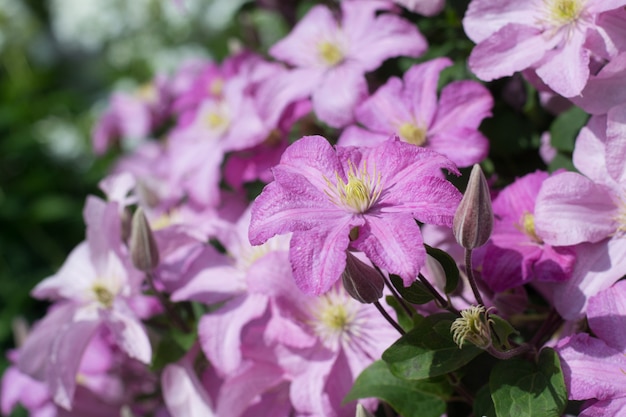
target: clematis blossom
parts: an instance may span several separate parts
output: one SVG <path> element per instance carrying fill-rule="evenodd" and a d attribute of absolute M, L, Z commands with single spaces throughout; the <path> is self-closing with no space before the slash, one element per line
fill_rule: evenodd
<path fill-rule="evenodd" d="M 342 146 L 370 146 L 383 142 L 392 134 L 397 134 L 403 141 L 419 146 L 429 148 L 445 155 L 460 167 L 465 167 L 479 162 L 487 156 L 489 144 L 487 140 L 477 129 L 484 118 L 490 116 L 493 100 L 488 90 L 476 81 L 456 81 L 443 88 L 440 99 L 437 95 L 437 84 L 441 71 L 453 63 L 448 58 L 438 58 L 410 68 L 405 74 L 402 80 L 394 76 L 355 109 L 356 120 L 366 128 L 351 126 L 344 130 L 338 142 Z"/>
<path fill-rule="evenodd" d="M 85 210 L 85 217 L 88 227 L 87 240 L 74 249 L 58 273 L 42 281 L 32 292 L 35 297 L 57 301 L 56 305 L 31 333 L 21 350 L 18 366 L 22 372 L 46 382 L 56 404 L 71 410 L 80 362 L 91 340 L 101 331 L 108 331 L 120 349 L 130 357 L 146 364 L 151 361 L 151 346 L 141 319 L 143 315 L 143 297 L 140 292 L 141 275 L 127 262 L 121 242 L 121 229 L 117 204 L 104 202 L 96 198 L 89 198 Z"/>
<path fill-rule="evenodd" d="M 413 24 L 392 13 L 376 13 L 388 7 L 384 2 L 373 0 L 341 2 L 341 18 L 337 19 L 330 9 L 321 5 L 315 6 L 300 21 L 288 36 L 274 45 L 269 52 L 275 58 L 294 67 L 290 73 L 273 81 L 271 90 L 294 101 L 311 96 L 314 110 L 319 119 L 334 127 L 342 127 L 353 121 L 353 109 L 367 94 L 367 85 L 364 75 L 380 66 L 384 60 L 401 55 L 415 57 L 420 55 L 427 49 L 426 41 Z"/>
<path fill-rule="evenodd" d="M 500 192 L 493 202 L 495 222 L 490 242 L 479 250 L 483 252 L 482 277 L 493 291 L 499 292 L 522 285 L 533 280 L 544 281 L 565 281 L 571 276 L 575 261 L 575 250 L 570 247 L 554 247 L 545 243 L 535 229 L 534 211 L 536 197 L 544 180 L 550 177 L 548 173 L 538 171 L 518 179 L 512 184 Z"/>
<path fill-rule="evenodd" d="M 465 32 L 477 44 L 469 57 L 469 66 L 480 79 L 487 81 L 506 76 L 531 67 L 543 81 L 556 92 L 566 97 L 578 96 L 586 84 L 590 74 L 590 62 L 592 55 L 605 59 L 615 56 L 624 45 L 624 15 L 619 9 L 626 4 L 624 0 L 607 1 L 603 0 L 544 0 L 520 1 L 508 0 L 495 2 L 490 0 L 472 0 L 463 21 Z"/>
<path fill-rule="evenodd" d="M 574 164 L 581 173 L 566 172 L 555 175 L 545 180 L 537 197 L 535 209 L 535 229 L 547 244 L 560 246 L 576 245 L 578 260 L 572 273 L 572 278 L 566 283 L 541 286 L 550 293 L 556 308 L 562 316 L 568 319 L 574 319 L 584 312 L 588 298 L 609 287 L 626 273 L 626 248 L 624 202 L 624 185 L 626 181 L 626 168 L 623 157 L 625 151 L 626 125 L 621 108 L 615 108 L 606 116 L 593 116 L 577 137 L 573 158 Z"/>
<path fill-rule="evenodd" d="M 267 186 L 253 204 L 249 236 L 252 244 L 259 245 L 275 235 L 293 232 L 290 244 L 290 260 L 298 287 L 308 294 L 322 294 L 329 290 L 346 268 L 346 250 L 362 251 L 374 264 L 401 277 L 407 286 L 413 282 L 424 263 L 426 255 L 420 230 L 415 221 L 450 226 L 461 195 L 457 189 L 441 177 L 441 168 L 458 175 L 457 167 L 449 160 L 438 153 L 402 142 L 396 136 L 373 148 L 340 147 L 334 148 L 322 136 L 308 136 L 297 141 L 286 150 L 279 165 L 273 170 L 275 180 Z"/>

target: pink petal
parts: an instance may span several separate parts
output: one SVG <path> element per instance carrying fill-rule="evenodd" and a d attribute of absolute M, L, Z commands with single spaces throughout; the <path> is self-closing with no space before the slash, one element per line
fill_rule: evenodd
<path fill-rule="evenodd" d="M 327 71 L 317 88 L 313 91 L 312 96 L 313 109 L 319 119 L 333 127 L 339 128 L 350 124 L 354 119 L 354 110 L 358 103 L 367 98 L 367 84 L 363 74 L 363 70 L 356 65 L 345 62 Z"/>
<path fill-rule="evenodd" d="M 626 397 L 620 397 L 616 398 L 612 398 L 608 400 L 598 401 L 583 409 L 579 415 L 579 417 L 619 417 L 626 414 Z"/>
<path fill-rule="evenodd" d="M 391 273 L 399 275 L 403 280 L 406 287 L 415 281 L 420 270 L 425 263 L 425 253 L 421 233 L 411 214 L 398 213 L 397 215 L 380 217 L 373 215 L 366 215 L 366 224 L 359 230 L 359 238 L 351 244 L 356 248 L 364 252 L 371 260 L 375 264 Z"/>
<path fill-rule="evenodd" d="M 560 342 L 556 348 L 561 358 L 562 368 L 570 399 L 579 400 L 594 398 L 601 400 L 609 399 L 622 396 L 626 389 L 626 380 L 621 370 L 626 368 L 626 358 L 622 352 L 609 347 L 605 343 L 586 334 L 582 333 L 573 336 Z"/>
<path fill-rule="evenodd" d="M 419 65 L 412 66 L 404 75 L 404 93 L 402 97 L 404 104 L 410 106 L 412 115 L 415 117 L 415 121 L 427 128 L 431 126 L 434 117 L 437 111 L 437 90 L 439 77 L 442 70 L 452 65 L 452 61 L 447 58 L 437 58 Z"/>
<path fill-rule="evenodd" d="M 284 377 L 281 369 L 271 364 L 253 363 L 245 367 L 237 376 L 227 379 L 221 387 L 217 402 L 217 415 L 237 417 L 241 415 L 253 402 L 258 397 L 280 383 Z"/>
<path fill-rule="evenodd" d="M 168 410 L 173 416 L 182 417 L 213 417 L 215 414 L 212 408 L 211 401 L 202 384 L 189 364 L 174 363 L 166 366 L 163 371 L 161 377 L 161 382 L 163 393 L 163 398 Z"/>
<path fill-rule="evenodd" d="M 394 133 L 397 133 L 399 126 L 403 123 L 412 121 L 413 117 L 410 110 L 411 103 L 404 98 L 402 92 L 404 88 L 402 81 L 396 77 L 392 77 L 371 96 L 356 108 L 356 117 L 359 122 L 368 129 L 384 135 L 385 138 Z"/>
<path fill-rule="evenodd" d="M 433 134 L 427 141 L 427 147 L 448 157 L 459 167 L 467 167 L 480 162 L 487 157 L 489 149 L 489 142 L 485 136 L 476 129 L 458 126 Z"/>
<path fill-rule="evenodd" d="M 576 140 L 576 144 L 573 155 L 573 163 L 578 170 L 593 181 L 602 184 L 609 184 L 611 180 L 607 170 L 606 157 L 607 159 L 606 148 L 606 134 L 607 118 L 604 116 L 593 116 L 589 120 L 586 126 L 581 129 Z"/>
<path fill-rule="evenodd" d="M 111 310 L 107 316 L 108 320 L 107 327 L 111 330 L 115 337 L 115 341 L 121 349 L 132 358 L 136 359 L 146 364 L 150 364 L 152 357 L 152 348 L 145 328 L 140 320 L 129 311 Z"/>
<path fill-rule="evenodd" d="M 483 81 L 489 81 L 506 76 L 510 76 L 517 72 L 527 68 L 539 61 L 544 55 L 549 46 L 545 42 L 540 30 L 514 23 L 509 23 L 480 43 L 474 48 L 469 58 L 470 69 Z"/>
<path fill-rule="evenodd" d="M 589 70 L 590 52 L 583 45 L 586 39 L 585 34 L 578 30 L 574 30 L 564 46 L 536 69 L 537 75 L 551 88 L 559 94 L 565 97 L 573 97 L 579 95 L 583 89 L 589 77 Z"/>
<path fill-rule="evenodd" d="M 619 211 L 608 191 L 580 174 L 568 172 L 555 175 L 545 180 L 537 198 L 535 210 L 535 224 L 537 232 L 546 243 L 559 246 L 568 245 L 573 245 L 583 242 L 597 242 L 611 236 L 617 229 L 617 225 L 614 219 L 618 216 Z"/>
<path fill-rule="evenodd" d="M 270 48 L 269 52 L 272 57 L 290 64 L 297 67 L 314 67 L 319 65 L 317 55 L 315 53 L 318 41 L 325 39 L 329 34 L 335 34 L 338 30 L 338 25 L 331 11 L 326 6 L 318 5 L 309 10 L 309 12 L 303 17 L 286 38 L 283 39 Z"/>
<path fill-rule="evenodd" d="M 484 118 L 491 116 L 491 112 L 493 105 L 493 99 L 490 92 L 483 85 L 473 81 L 456 81 L 449 84 L 442 89 L 435 120 L 430 129 L 429 132 L 433 134 L 437 132 L 445 130 L 449 126 L 462 126 L 477 129 Z"/>
<path fill-rule="evenodd" d="M 575 246 L 577 260 L 570 280 L 562 283 L 550 283 L 542 284 L 540 288 L 547 291 L 548 298 L 552 299 L 553 304 L 561 316 L 567 320 L 576 320 L 586 311 L 588 298 L 611 286 L 626 274 L 626 246 L 621 239 L 608 239 L 601 242 L 593 244 L 586 243 Z"/>
<path fill-rule="evenodd" d="M 603 114 L 608 112 L 610 108 L 620 104 L 626 102 L 626 89 L 621 88 L 626 82 L 626 51 L 611 60 L 596 76 L 591 76 L 586 86 L 582 91 L 579 96 L 570 98 L 573 102 L 581 107 L 586 111 L 593 114 Z"/>
<path fill-rule="evenodd" d="M 335 222 L 304 232 L 294 232 L 290 246 L 290 260 L 293 271 L 293 275 L 297 285 L 304 293 L 319 295 L 327 292 L 338 279 L 345 268 L 346 258 L 346 251 L 350 242 L 349 235 L 352 228 L 363 224 L 365 220 L 355 217 L 345 217 L 341 222 Z"/>
<path fill-rule="evenodd" d="M 609 110 L 607 117 L 606 165 L 608 172 L 615 181 L 620 184 L 626 184 L 626 103 Z"/>
<path fill-rule="evenodd" d="M 344 17 L 342 24 L 350 46 L 349 58 L 358 62 L 358 65 L 366 71 L 371 71 L 379 67 L 386 59 L 399 56 L 419 57 L 427 48 L 427 43 L 414 24 L 394 14 L 385 13 L 375 16 L 376 10 L 381 9 L 381 2 L 369 0 L 356 2 L 342 2 L 342 9 Z"/>
<path fill-rule="evenodd" d="M 521 2 L 514 0 L 503 0 L 495 2 L 490 0 L 473 0 L 469 5 L 463 21 L 463 26 L 468 37 L 476 43 L 480 43 L 509 23 L 515 22 L 521 25 L 532 26 L 536 25 L 536 4 L 532 2 Z"/>
<path fill-rule="evenodd" d="M 615 330 L 625 328 L 626 322 L 626 282 L 620 281 L 611 287 L 604 290 L 589 299 L 587 311 L 588 321 L 590 327 L 596 336 L 601 339 L 611 347 L 623 352 L 626 351 L 626 335 L 624 332 Z"/>
<path fill-rule="evenodd" d="M 337 146 L 347 147 L 348 146 L 366 146 L 368 147 L 375 146 L 383 142 L 389 138 L 389 134 L 372 132 L 353 125 L 354 126 L 349 126 L 343 130 L 337 142 Z"/>
<path fill-rule="evenodd" d="M 217 311 L 203 316 L 198 325 L 198 332 L 203 352 L 222 376 L 236 371 L 241 364 L 241 333 L 244 326 L 254 319 L 260 317 L 265 311 L 267 307 L 267 297 L 261 295 L 251 294 L 237 297 L 229 301 Z"/>

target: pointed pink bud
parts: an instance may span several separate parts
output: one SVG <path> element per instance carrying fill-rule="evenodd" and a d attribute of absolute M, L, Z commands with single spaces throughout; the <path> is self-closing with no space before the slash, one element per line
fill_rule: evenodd
<path fill-rule="evenodd" d="M 137 269 L 146 272 L 152 271 L 159 263 L 159 252 L 153 235 L 142 208 L 138 207 L 133 216 L 132 220 L 130 242 L 130 253 L 133 264 Z"/>
<path fill-rule="evenodd" d="M 349 252 L 347 252 L 346 267 L 342 275 L 343 286 L 351 297 L 364 304 L 373 303 L 379 300 L 382 296 L 384 285 L 383 279 L 379 272 L 372 267 L 363 262 Z"/>
<path fill-rule="evenodd" d="M 488 240 L 492 232 L 494 219 L 489 188 L 485 177 L 479 165 L 474 163 L 470 176 L 467 188 L 463 197 L 456 211 L 453 222 L 453 233 L 458 243 L 466 249 L 472 249 L 484 245 Z"/>

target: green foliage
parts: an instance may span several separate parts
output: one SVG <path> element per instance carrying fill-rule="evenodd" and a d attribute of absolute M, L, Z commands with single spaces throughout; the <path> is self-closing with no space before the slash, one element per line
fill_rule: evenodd
<path fill-rule="evenodd" d="M 394 287 L 402 297 L 405 300 L 411 303 L 416 304 L 425 304 L 433 300 L 433 296 L 422 283 L 418 281 L 414 281 L 409 287 L 404 287 L 403 281 L 400 277 L 396 275 L 390 274 L 390 278 L 392 283 Z"/>
<path fill-rule="evenodd" d="M 346 402 L 361 398 L 375 397 L 385 401 L 404 417 L 439 417 L 446 411 L 446 401 L 452 393 L 452 389 L 444 378 L 415 381 L 409 381 L 399 378 L 390 372 L 385 362 L 381 361 L 376 361 L 362 372 L 356 380 L 351 390 L 343 401 Z"/>
<path fill-rule="evenodd" d="M 544 348 L 540 353 L 537 365 L 518 358 L 498 363 L 494 368 L 491 374 L 489 384 L 491 394 L 497 417 L 507 417 L 511 416 L 522 417 L 540 416 L 545 417 L 558 417 L 562 415 L 567 402 L 567 394 L 558 355 L 550 348 Z"/>
<path fill-rule="evenodd" d="M 442 313 L 429 316 L 416 321 L 416 326 L 384 352 L 382 358 L 388 365 L 392 373 L 397 377 L 409 380 L 421 380 L 446 374 L 461 368 L 482 352 L 482 350 L 472 345 L 467 345 L 460 349 L 454 342 L 449 328 L 456 317 L 452 314 Z"/>
<path fill-rule="evenodd" d="M 446 282 L 444 290 L 447 294 L 452 293 L 457 288 L 460 276 L 458 267 L 455 260 L 446 252 L 440 249 L 431 247 L 431 246 L 424 244 L 427 254 L 434 258 L 440 264 L 444 271 L 446 279 Z"/>

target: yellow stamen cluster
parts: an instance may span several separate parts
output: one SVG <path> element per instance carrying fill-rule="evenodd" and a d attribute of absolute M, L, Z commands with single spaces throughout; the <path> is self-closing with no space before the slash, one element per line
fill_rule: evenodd
<path fill-rule="evenodd" d="M 97 301 L 102 307 L 109 308 L 112 306 L 115 297 L 110 290 L 100 283 L 96 283 L 92 286 L 92 290 L 95 295 Z"/>
<path fill-rule="evenodd" d="M 372 178 L 368 172 L 365 162 L 361 170 L 357 170 L 353 163 L 350 160 L 346 183 L 336 172 L 336 183 L 334 186 L 326 177 L 325 179 L 329 188 L 326 193 L 335 205 L 340 205 L 347 209 L 356 213 L 363 213 L 369 209 L 378 199 L 382 191 L 382 187 L 380 181 L 380 175 L 374 171 Z"/>
<path fill-rule="evenodd" d="M 579 18 L 583 10 L 583 4 L 584 0 L 544 0 L 545 8 L 547 16 L 547 22 L 555 28 L 557 28 L 568 25 L 577 21 Z"/>
<path fill-rule="evenodd" d="M 344 58 L 343 52 L 341 50 L 336 44 L 327 41 L 323 41 L 318 44 L 318 53 L 320 57 L 324 63 L 331 67 L 336 65 L 341 62 Z"/>
<path fill-rule="evenodd" d="M 490 326 L 490 320 L 484 306 L 473 306 L 465 310 L 461 311 L 461 317 L 456 319 L 451 326 L 451 332 L 455 343 L 461 348 L 465 340 L 470 342 L 480 348 L 485 349 L 492 345 Z"/>
<path fill-rule="evenodd" d="M 407 142 L 417 146 L 421 146 L 425 144 L 426 140 L 426 130 L 411 123 L 404 123 L 399 127 L 398 132 L 402 139 Z"/>
<path fill-rule="evenodd" d="M 223 116 L 215 112 L 211 112 L 206 115 L 205 121 L 209 128 L 213 129 L 217 129 L 226 126 L 228 122 L 226 118 Z"/>
<path fill-rule="evenodd" d="M 313 306 L 311 313 L 312 317 L 310 324 L 317 335 L 328 348 L 337 348 L 339 344 L 347 342 L 353 336 L 358 336 L 359 329 L 358 310 L 360 305 L 349 298 L 348 295 L 336 289 L 333 289 L 321 296 Z"/>
<path fill-rule="evenodd" d="M 534 215 L 526 211 L 521 218 L 520 227 L 523 232 L 529 237 L 530 237 L 533 242 L 538 243 L 543 243 L 542 239 L 536 234 L 534 219 Z"/>

